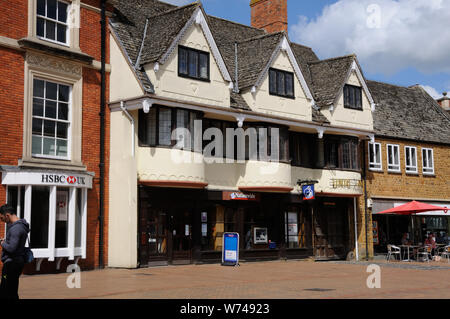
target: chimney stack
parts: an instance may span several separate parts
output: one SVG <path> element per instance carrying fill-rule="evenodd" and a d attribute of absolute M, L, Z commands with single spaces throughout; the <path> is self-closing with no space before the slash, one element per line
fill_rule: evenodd
<path fill-rule="evenodd" d="M 443 97 L 437 100 L 438 104 L 444 109 L 444 111 L 448 112 L 450 115 L 450 98 L 448 97 L 447 96 L 447 92 L 444 92 L 443 95 Z"/>
<path fill-rule="evenodd" d="M 260 28 L 266 30 L 266 32 L 270 33 L 283 31 L 288 32 L 287 0 L 250 0 L 251 14 L 251 23 L 252 27 Z"/>

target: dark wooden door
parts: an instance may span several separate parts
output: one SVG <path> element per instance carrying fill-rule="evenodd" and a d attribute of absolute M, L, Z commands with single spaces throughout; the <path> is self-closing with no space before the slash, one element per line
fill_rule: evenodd
<path fill-rule="evenodd" d="M 192 258 L 192 213 L 188 210 L 184 210 L 182 208 L 178 209 L 174 209 L 171 214 L 170 219 L 170 253 L 172 261 L 179 261 L 190 262 Z"/>
<path fill-rule="evenodd" d="M 346 225 L 347 217 L 347 212 L 345 204 L 337 202 L 335 203 L 329 203 L 315 208 L 313 214 L 314 250 L 314 255 L 316 260 L 320 260 L 341 259 L 346 257 L 346 233 L 347 229 Z"/>
<path fill-rule="evenodd" d="M 168 238 L 167 215 L 164 210 L 151 208 L 146 209 L 141 211 L 140 226 L 140 233 L 141 237 L 140 248 L 140 262 L 141 266 L 145 266 L 154 262 L 167 261 L 168 257 Z"/>

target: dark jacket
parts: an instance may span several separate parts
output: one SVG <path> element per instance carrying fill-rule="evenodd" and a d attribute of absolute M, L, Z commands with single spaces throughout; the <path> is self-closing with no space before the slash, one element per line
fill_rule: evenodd
<path fill-rule="evenodd" d="M 6 239 L 1 243 L 2 249 L 2 255 L 1 260 L 3 263 L 15 260 L 16 261 L 23 262 L 24 250 L 29 230 L 29 225 L 26 220 L 21 219 L 7 226 Z"/>

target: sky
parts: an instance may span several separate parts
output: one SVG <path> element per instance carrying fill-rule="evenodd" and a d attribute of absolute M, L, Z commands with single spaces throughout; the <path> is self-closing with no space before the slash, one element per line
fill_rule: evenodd
<path fill-rule="evenodd" d="M 442 92 L 450 92 L 450 0 L 288 0 L 288 33 L 291 41 L 311 47 L 321 60 L 355 53 L 367 79 L 405 86 L 420 84 L 435 98 L 442 97 Z M 250 26 L 250 13 L 249 0 L 201 0 L 207 14 L 244 24 Z M 194 0 L 163 0 L 179 6 L 190 3 Z"/>

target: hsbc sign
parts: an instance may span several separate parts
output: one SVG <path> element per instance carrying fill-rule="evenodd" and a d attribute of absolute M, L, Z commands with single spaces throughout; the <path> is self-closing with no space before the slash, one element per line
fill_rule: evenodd
<path fill-rule="evenodd" d="M 92 184 L 93 176 L 90 174 L 80 174 L 53 172 L 46 172 L 16 171 L 4 171 L 2 174 L 2 185 L 34 185 L 57 186 L 64 186 L 82 188 L 92 188 Z"/>
<path fill-rule="evenodd" d="M 66 184 L 75 186 L 78 185 L 86 185 L 85 181 L 85 177 L 69 175 L 64 175 L 42 174 L 42 183 L 45 184 L 52 184 L 56 183 L 58 184 L 65 185 Z"/>

